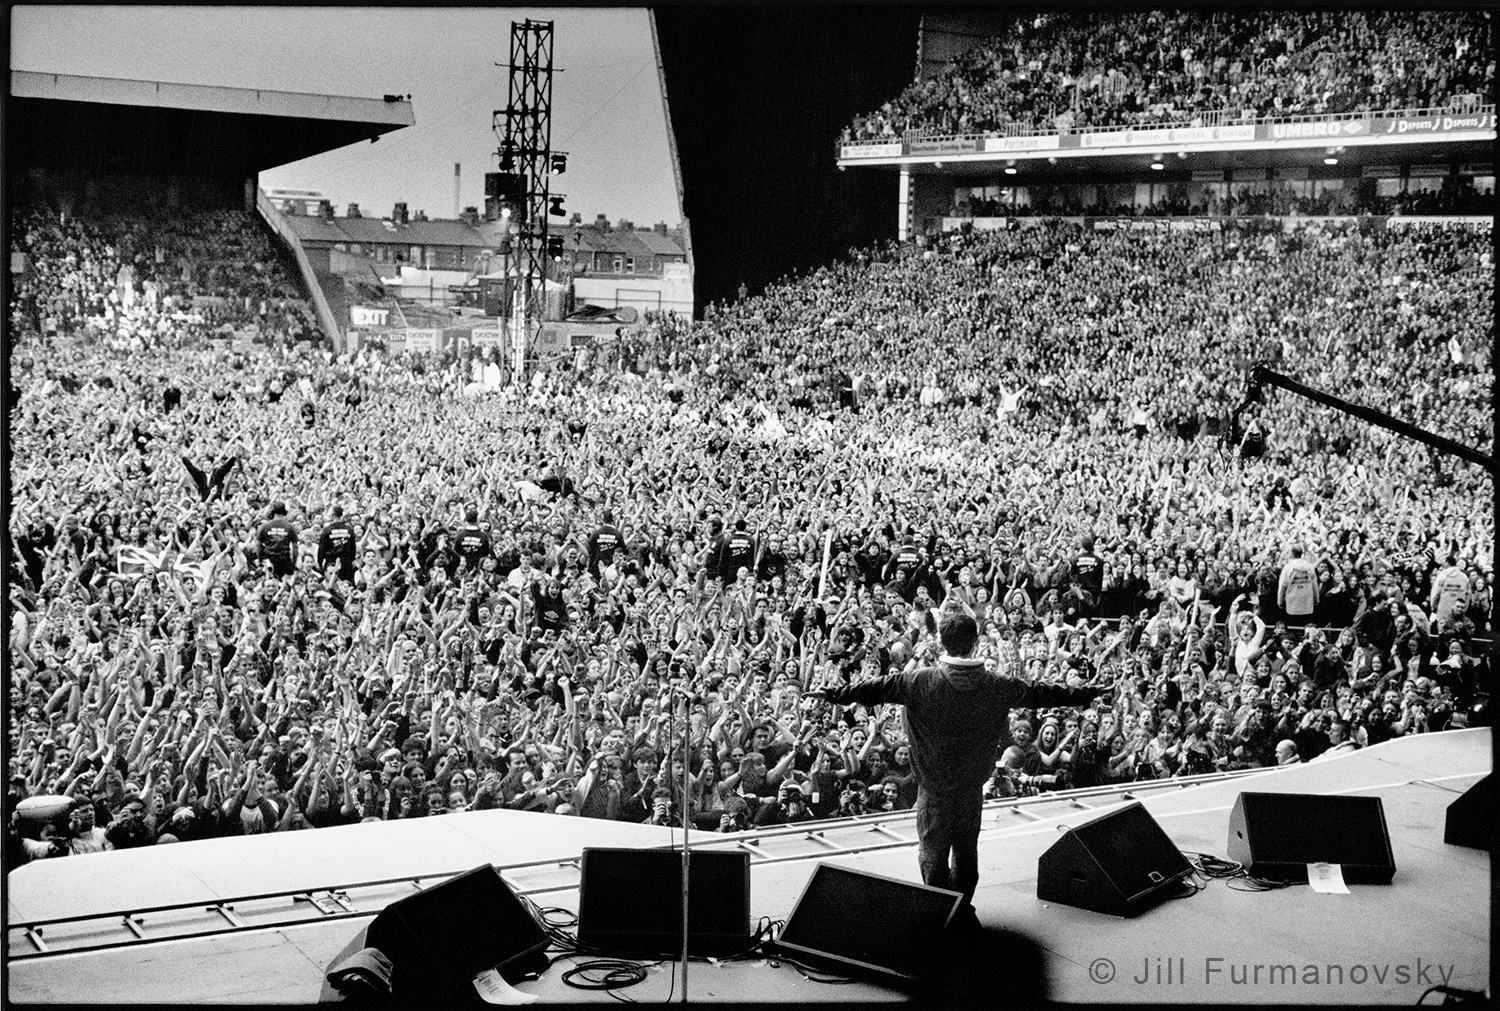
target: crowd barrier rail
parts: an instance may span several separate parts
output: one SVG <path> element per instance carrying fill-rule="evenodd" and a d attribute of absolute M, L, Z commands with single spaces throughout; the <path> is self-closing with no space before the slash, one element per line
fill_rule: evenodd
<path fill-rule="evenodd" d="M 12 922 L 7 925 L 7 958 L 37 958 L 296 926 L 309 923 L 373 917 L 390 903 L 472 869 L 464 867 L 436 873 L 332 884 L 312 889 L 275 890 L 219 899 L 123 909 L 55 918 Z M 916 846 L 915 809 L 727 833 L 693 832 L 692 848 L 735 849 L 749 853 L 752 865 L 773 864 Z M 1033 823 L 1079 810 L 1093 810 L 1136 799 L 1143 793 L 1178 790 L 1269 770 L 1257 768 L 1178 778 L 1106 785 L 991 801 L 984 805 L 985 831 Z M 496 864 L 501 877 L 519 895 L 530 897 L 578 888 L 581 876 L 580 858 L 551 859 Z"/>

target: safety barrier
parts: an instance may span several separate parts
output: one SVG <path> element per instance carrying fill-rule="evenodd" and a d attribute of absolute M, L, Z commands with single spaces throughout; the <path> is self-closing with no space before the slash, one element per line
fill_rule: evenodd
<path fill-rule="evenodd" d="M 263 892 L 207 901 L 187 902 L 9 923 L 7 927 L 7 958 L 15 960 L 100 950 L 376 916 L 389 903 L 471 869 L 466 867 L 436 873 L 332 884 L 316 888 Z M 730 833 L 694 833 L 690 846 L 699 849 L 739 849 L 749 854 L 753 865 L 782 863 L 916 846 L 915 811 L 908 810 Z M 1085 788 L 986 803 L 982 833 L 994 834 L 1083 810 L 1093 810 L 1132 800 L 1145 793 L 1180 790 L 1266 770 L 1252 769 L 1187 777 Z M 528 897 L 578 888 L 580 876 L 579 858 L 553 859 L 501 863 L 495 869 L 516 893 Z"/>

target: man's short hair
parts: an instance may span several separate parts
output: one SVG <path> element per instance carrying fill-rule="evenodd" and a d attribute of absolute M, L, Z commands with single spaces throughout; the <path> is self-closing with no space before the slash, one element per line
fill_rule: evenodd
<path fill-rule="evenodd" d="M 657 762 L 657 755 L 655 749 L 649 746 L 643 746 L 635 750 L 632 754 L 632 763 L 643 761 Z"/>
<path fill-rule="evenodd" d="M 977 643 L 978 633 L 976 621 L 972 616 L 960 611 L 947 611 L 940 617 L 938 628 L 941 644 L 948 654 L 961 657 L 971 655 Z"/>

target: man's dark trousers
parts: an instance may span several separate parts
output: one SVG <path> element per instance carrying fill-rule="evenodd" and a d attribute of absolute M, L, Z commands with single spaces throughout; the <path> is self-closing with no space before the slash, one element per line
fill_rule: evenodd
<path fill-rule="evenodd" d="M 979 788 L 952 794 L 931 793 L 920 787 L 915 805 L 917 830 L 920 838 L 918 858 L 923 880 L 928 885 L 962 892 L 967 902 L 972 903 L 978 880 L 978 839 L 982 818 L 983 794 Z"/>

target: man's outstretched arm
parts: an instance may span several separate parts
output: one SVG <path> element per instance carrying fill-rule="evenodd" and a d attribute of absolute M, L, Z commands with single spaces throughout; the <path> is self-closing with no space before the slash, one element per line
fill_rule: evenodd
<path fill-rule="evenodd" d="M 1026 686 L 1020 701 L 1015 704 L 1029 708 L 1059 706 L 1084 706 L 1093 702 L 1095 698 L 1113 691 L 1111 686 L 1085 686 L 1074 688 L 1054 684 L 1032 683 Z"/>
<path fill-rule="evenodd" d="M 912 674 L 896 673 L 885 677 L 872 679 L 845 686 L 831 686 L 816 688 L 807 692 L 808 696 L 825 699 L 831 702 L 844 705 L 853 704 L 873 705 L 883 703 L 905 704 L 908 700 Z"/>

